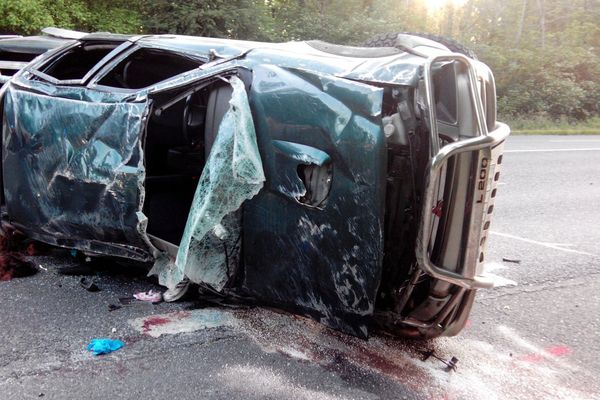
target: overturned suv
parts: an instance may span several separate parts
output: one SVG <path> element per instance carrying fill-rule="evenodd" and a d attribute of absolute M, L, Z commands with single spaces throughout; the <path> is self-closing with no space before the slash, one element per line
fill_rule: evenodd
<path fill-rule="evenodd" d="M 402 34 L 388 36 L 382 47 L 347 47 L 315 41 L 276 44 L 167 35 L 135 37 L 92 33 L 40 55 L 17 73 L 2 87 L 2 178 L 5 220 L 35 240 L 100 256 L 118 257 L 148 263 L 162 284 L 172 288 L 187 276 L 206 293 L 277 307 L 308 315 L 331 327 L 364 338 L 372 328 L 400 335 L 423 338 L 457 334 L 464 326 L 477 290 L 494 284 L 483 272 L 484 249 L 489 230 L 507 126 L 496 121 L 495 87 L 492 74 L 484 64 L 430 39 Z"/>

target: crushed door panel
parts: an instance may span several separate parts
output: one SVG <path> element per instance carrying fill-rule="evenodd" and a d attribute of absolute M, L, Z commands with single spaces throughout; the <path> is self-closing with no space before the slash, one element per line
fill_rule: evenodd
<path fill-rule="evenodd" d="M 256 112 L 257 134 L 267 180 L 264 189 L 245 205 L 243 220 L 245 276 L 244 289 L 261 300 L 285 308 L 299 310 L 315 317 L 327 325 L 363 337 L 367 335 L 366 323 L 373 310 L 381 273 L 383 211 L 385 163 L 384 141 L 378 117 L 381 109 L 382 93 L 380 89 L 353 82 L 270 66 L 254 68 L 251 103 Z M 306 192 L 314 192 L 314 202 L 306 201 Z M 306 166 L 313 168 L 307 175 Z"/>
<path fill-rule="evenodd" d="M 11 86 L 6 92 L 3 131 L 3 175 L 7 209 L 12 222 L 26 229 L 31 236 L 46 242 L 93 252 L 109 253 L 146 261 L 152 258 L 145 240 L 145 218 L 142 212 L 144 171 L 140 138 L 148 108 L 147 102 L 92 102 L 49 96 Z M 76 99 L 85 88 L 71 88 L 69 94 Z"/>

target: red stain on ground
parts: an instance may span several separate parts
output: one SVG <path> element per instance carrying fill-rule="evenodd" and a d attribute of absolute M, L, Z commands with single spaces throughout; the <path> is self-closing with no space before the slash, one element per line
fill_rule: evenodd
<path fill-rule="evenodd" d="M 169 318 L 162 317 L 158 316 L 152 316 L 145 319 L 142 325 L 142 331 L 143 333 L 147 333 L 153 328 L 151 327 L 163 325 L 170 323 L 172 320 Z"/>
<path fill-rule="evenodd" d="M 169 314 L 168 316 L 151 316 L 145 319 L 142 325 L 142 333 L 148 333 L 153 327 L 165 325 L 174 321 L 184 319 L 190 316 L 192 314 L 188 311 L 180 311 Z"/>
<path fill-rule="evenodd" d="M 555 357 L 560 357 L 568 355 L 572 352 L 567 346 L 561 345 L 554 345 L 544 349 L 544 353 L 538 353 L 530 354 L 519 357 L 519 360 L 532 363 L 537 363 L 543 361 L 548 358 L 548 355 Z"/>
<path fill-rule="evenodd" d="M 412 378 L 407 384 L 412 390 L 417 390 L 424 385 L 428 384 L 429 380 L 427 374 L 421 369 L 404 357 L 398 355 L 399 353 L 392 351 L 386 354 L 379 349 L 369 347 L 368 343 L 341 335 L 336 335 L 339 341 L 347 346 L 338 352 L 337 357 L 344 359 L 351 363 L 357 363 L 397 380 L 405 382 L 408 375 Z"/>

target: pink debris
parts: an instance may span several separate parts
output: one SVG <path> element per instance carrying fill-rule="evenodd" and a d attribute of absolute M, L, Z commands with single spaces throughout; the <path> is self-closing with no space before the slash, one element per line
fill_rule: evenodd
<path fill-rule="evenodd" d="M 132 296 L 138 300 L 148 302 L 154 303 L 158 303 L 162 301 L 162 293 L 157 291 L 149 290 L 150 291 L 136 293 Z"/>
<path fill-rule="evenodd" d="M 555 357 L 560 357 L 565 356 L 571 353 L 571 349 L 563 345 L 555 345 L 545 348 L 544 351 L 545 353 Z M 535 354 L 530 354 L 520 357 L 520 360 L 527 362 L 533 363 L 537 363 L 544 360 L 548 357 L 541 353 L 533 353 Z"/>
<path fill-rule="evenodd" d="M 567 347 L 563 345 L 557 345 L 546 348 L 546 352 L 556 357 L 565 356 L 565 355 L 569 355 L 571 352 L 570 348 Z"/>

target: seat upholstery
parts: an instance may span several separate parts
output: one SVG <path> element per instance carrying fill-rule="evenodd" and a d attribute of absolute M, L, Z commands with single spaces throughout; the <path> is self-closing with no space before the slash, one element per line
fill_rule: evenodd
<path fill-rule="evenodd" d="M 205 132 L 204 136 L 205 142 L 205 156 L 207 160 L 217 135 L 219 126 L 225 114 L 229 108 L 229 102 L 232 96 L 232 87 L 227 84 L 216 88 L 210 93 L 207 107 L 205 125 Z"/>

